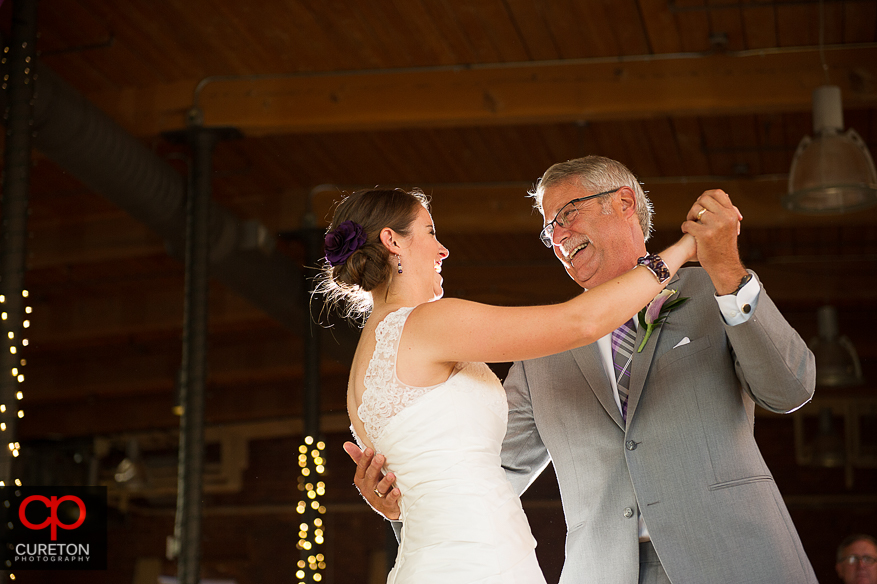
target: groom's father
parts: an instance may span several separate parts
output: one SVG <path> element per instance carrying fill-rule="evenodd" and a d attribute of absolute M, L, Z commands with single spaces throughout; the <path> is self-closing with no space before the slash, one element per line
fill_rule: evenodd
<path fill-rule="evenodd" d="M 522 493 L 551 460 L 558 478 L 568 532 L 561 583 L 752 583 L 816 583 L 815 576 L 778 490 L 753 438 L 754 404 L 775 412 L 791 412 L 811 399 L 815 384 L 815 359 L 797 333 L 785 321 L 754 274 L 743 267 L 737 252 L 739 214 L 723 190 L 703 193 L 682 228 L 696 237 L 701 268 L 683 268 L 667 287 L 690 299 L 670 312 L 667 320 L 647 338 L 635 319 L 597 343 L 560 354 L 514 364 L 505 383 L 510 405 L 508 431 L 503 447 L 503 463 L 517 491 Z M 588 289 L 633 268 L 646 251 L 645 243 L 651 230 L 651 205 L 633 174 L 620 163 L 606 158 L 590 156 L 554 165 L 541 178 L 533 197 L 544 218 L 543 240 L 554 252 L 572 279 Z M 388 492 L 389 482 L 380 480 L 378 461 L 362 456 L 355 481 L 371 504 L 389 516 L 399 516 L 393 506 L 399 492 Z"/>

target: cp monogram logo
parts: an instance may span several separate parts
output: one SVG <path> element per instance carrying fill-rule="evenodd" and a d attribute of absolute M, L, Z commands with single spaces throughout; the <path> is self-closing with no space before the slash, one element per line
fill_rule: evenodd
<path fill-rule="evenodd" d="M 78 497 L 70 495 L 64 496 L 59 498 L 55 496 L 49 498 L 39 495 L 33 495 L 25 498 L 19 509 L 19 517 L 23 525 L 32 530 L 39 530 L 51 525 L 51 541 L 56 541 L 58 527 L 67 530 L 71 530 L 77 528 L 84 522 L 86 515 L 86 510 L 83 501 Z M 38 524 L 34 524 L 27 520 L 25 513 L 25 509 L 30 502 L 35 500 L 43 503 L 50 512 L 49 517 L 43 522 Z M 60 521 L 57 516 L 58 505 L 67 500 L 75 502 L 80 511 L 79 519 L 74 523 L 70 524 L 66 524 Z"/>

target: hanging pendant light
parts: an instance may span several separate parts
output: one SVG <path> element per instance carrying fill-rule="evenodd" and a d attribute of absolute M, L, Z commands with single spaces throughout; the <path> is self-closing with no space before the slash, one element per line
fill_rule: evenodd
<path fill-rule="evenodd" d="M 835 467 L 844 466 L 847 458 L 843 435 L 834 427 L 833 413 L 831 408 L 824 407 L 819 410 L 818 421 L 818 432 L 812 444 L 812 455 L 811 464 L 820 467 Z"/>
<path fill-rule="evenodd" d="M 849 338 L 840 334 L 838 324 L 836 309 L 832 306 L 822 306 L 817 311 L 818 336 L 813 338 L 808 345 L 815 357 L 816 363 L 816 378 L 817 386 L 834 388 L 855 386 L 863 383 L 863 377 L 860 362 L 855 348 Z"/>
<path fill-rule="evenodd" d="M 866 145 L 852 128 L 843 133 L 843 118 L 840 87 L 824 84 L 813 91 L 813 125 L 814 139 L 806 136 L 801 140 L 793 159 L 789 176 L 788 193 L 783 199 L 783 205 L 791 211 L 814 214 L 834 214 L 860 210 L 877 204 L 877 171 Z"/>

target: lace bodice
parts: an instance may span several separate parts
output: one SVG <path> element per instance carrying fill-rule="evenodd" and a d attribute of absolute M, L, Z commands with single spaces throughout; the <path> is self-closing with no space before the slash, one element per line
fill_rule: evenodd
<path fill-rule="evenodd" d="M 412 387 L 401 382 L 396 376 L 396 357 L 403 327 L 407 319 L 414 307 L 405 307 L 390 313 L 375 329 L 376 344 L 374 352 L 365 374 L 364 381 L 365 389 L 357 413 L 373 445 L 379 438 L 388 422 L 399 412 L 435 387 Z"/>

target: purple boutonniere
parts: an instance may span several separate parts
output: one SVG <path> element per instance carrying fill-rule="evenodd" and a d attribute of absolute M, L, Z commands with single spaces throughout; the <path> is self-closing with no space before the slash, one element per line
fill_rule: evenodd
<path fill-rule="evenodd" d="M 661 292 L 650 302 L 648 306 L 639 312 L 638 317 L 640 327 L 645 328 L 645 334 L 637 352 L 641 352 L 654 329 L 663 324 L 672 310 L 680 306 L 690 298 L 686 297 L 681 297 L 669 302 L 667 302 L 672 295 L 676 294 L 676 290 L 666 289 Z"/>
<path fill-rule="evenodd" d="M 325 257 L 331 266 L 337 266 L 344 263 L 351 255 L 365 244 L 367 239 L 367 235 L 362 226 L 350 220 L 342 222 L 337 228 L 327 233 L 324 241 Z"/>

